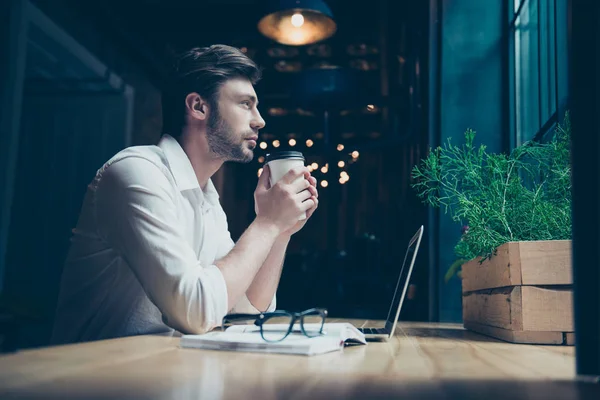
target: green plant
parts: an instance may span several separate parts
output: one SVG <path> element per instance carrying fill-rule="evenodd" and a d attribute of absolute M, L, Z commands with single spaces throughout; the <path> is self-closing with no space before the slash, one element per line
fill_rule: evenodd
<path fill-rule="evenodd" d="M 412 175 L 414 182 L 412 186 L 423 201 L 432 206 L 441 208 L 456 221 L 468 226 L 464 231 L 454 250 L 459 259 L 448 272 L 447 279 L 457 270 L 462 261 L 481 257 L 481 262 L 492 256 L 498 246 L 511 241 L 554 240 L 571 239 L 571 208 L 570 123 L 568 112 L 562 124 L 558 124 L 550 141 L 546 143 L 530 141 L 518 146 L 509 154 L 488 154 L 484 145 L 474 147 L 475 131 L 468 129 L 465 133 L 465 144 L 461 146 L 453 145 L 450 140 L 443 146 L 431 150 L 426 158 L 413 168 Z"/>

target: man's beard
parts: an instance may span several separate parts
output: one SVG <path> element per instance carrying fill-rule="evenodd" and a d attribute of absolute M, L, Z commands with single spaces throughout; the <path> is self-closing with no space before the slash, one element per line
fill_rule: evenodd
<path fill-rule="evenodd" d="M 256 134 L 252 131 L 246 132 L 239 136 L 236 135 L 226 121 L 220 117 L 217 107 L 211 107 L 216 111 L 210 115 L 207 127 L 207 139 L 209 150 L 217 157 L 226 161 L 231 161 L 247 163 L 253 160 L 253 151 L 249 149 L 246 152 L 245 138 Z"/>

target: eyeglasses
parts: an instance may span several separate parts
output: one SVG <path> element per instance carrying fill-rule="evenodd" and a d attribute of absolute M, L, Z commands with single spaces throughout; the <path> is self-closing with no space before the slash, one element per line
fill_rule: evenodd
<path fill-rule="evenodd" d="M 250 321 L 254 321 L 254 325 L 259 326 L 261 337 L 268 342 L 278 342 L 284 340 L 291 332 L 300 332 L 308 337 L 315 337 L 323 335 L 323 328 L 327 314 L 327 310 L 320 308 L 314 308 L 297 313 L 279 310 L 257 314 L 229 314 L 224 317 L 222 323 L 223 330 L 234 322 Z M 295 321 L 299 321 L 299 326 L 300 330 L 294 328 Z"/>

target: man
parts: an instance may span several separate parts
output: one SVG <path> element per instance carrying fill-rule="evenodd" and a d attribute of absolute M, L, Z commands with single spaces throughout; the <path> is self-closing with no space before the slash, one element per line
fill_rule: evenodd
<path fill-rule="evenodd" d="M 261 175 L 254 194 L 256 217 L 235 245 L 228 231 L 226 218 L 210 178 L 226 161 L 248 162 L 252 160 L 259 130 L 266 125 L 257 108 L 258 102 L 253 86 L 261 77 L 256 65 L 238 49 L 221 45 L 187 51 L 176 62 L 172 87 L 163 99 L 163 116 L 166 130 L 157 146 L 138 146 L 125 149 L 114 156 L 98 171 L 86 194 L 63 273 L 52 343 L 65 343 L 160 332 L 203 333 L 220 324 L 223 316 L 230 311 L 252 313 L 275 309 L 275 293 L 279 282 L 285 251 L 291 236 L 302 228 L 307 221 L 298 219 L 305 211 L 309 218 L 318 206 L 316 181 L 305 167 L 292 170 L 274 186 L 270 188 L 268 167 Z"/>

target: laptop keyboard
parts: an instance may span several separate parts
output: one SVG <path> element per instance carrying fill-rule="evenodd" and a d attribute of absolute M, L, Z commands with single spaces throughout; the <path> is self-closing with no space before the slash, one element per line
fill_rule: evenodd
<path fill-rule="evenodd" d="M 388 333 L 385 328 L 358 328 L 359 330 L 365 334 L 386 334 Z"/>

